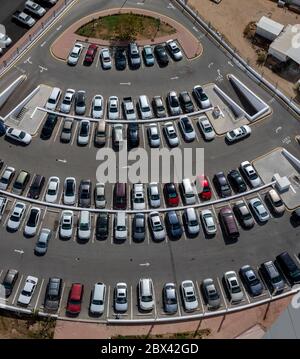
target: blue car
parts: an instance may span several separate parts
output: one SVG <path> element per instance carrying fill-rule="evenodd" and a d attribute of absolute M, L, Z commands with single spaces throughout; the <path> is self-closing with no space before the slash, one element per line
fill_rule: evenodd
<path fill-rule="evenodd" d="M 176 239 L 178 239 L 182 236 L 183 232 L 182 226 L 180 222 L 176 212 L 174 211 L 169 211 L 171 212 L 167 212 L 165 219 L 166 223 L 166 227 L 168 232 L 169 237 Z"/>

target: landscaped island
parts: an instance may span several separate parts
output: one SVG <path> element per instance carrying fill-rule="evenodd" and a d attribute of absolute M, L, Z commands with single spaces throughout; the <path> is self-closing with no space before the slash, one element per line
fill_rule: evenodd
<path fill-rule="evenodd" d="M 170 25 L 157 18 L 138 14 L 128 13 L 116 14 L 98 18 L 93 20 L 79 28 L 76 32 L 76 34 L 87 38 L 95 38 L 110 41 L 128 41 L 145 40 L 149 39 L 153 40 L 158 37 L 168 36 L 176 33 L 176 30 Z"/>

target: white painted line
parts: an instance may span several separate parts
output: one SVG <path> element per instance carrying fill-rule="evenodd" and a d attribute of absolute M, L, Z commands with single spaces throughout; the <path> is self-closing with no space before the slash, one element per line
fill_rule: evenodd
<path fill-rule="evenodd" d="M 109 318 L 109 314 L 110 304 L 110 285 L 108 288 L 107 303 L 107 318 Z"/>
<path fill-rule="evenodd" d="M 152 281 L 153 292 L 154 300 L 154 310 L 155 318 L 157 318 L 157 312 L 156 303 L 157 305 L 156 300 L 156 296 L 155 289 Z"/>
<path fill-rule="evenodd" d="M 16 200 L 15 198 L 12 202 L 12 205 L 10 209 L 9 208 L 9 212 L 6 217 L 3 223 L 3 224 L 4 229 L 7 225 L 7 223 L 9 219 L 11 214 L 16 202 Z"/>
<path fill-rule="evenodd" d="M 41 43 L 40 46 L 40 47 L 44 47 L 44 45 L 48 42 L 46 41 L 45 41 Z"/>
<path fill-rule="evenodd" d="M 290 189 L 296 194 L 297 193 L 293 186 L 291 185 L 290 184 Z"/>
<path fill-rule="evenodd" d="M 111 228 L 111 243 L 113 246 L 114 242 L 114 215 L 112 215 L 111 218 L 111 224 L 110 222 Z"/>
<path fill-rule="evenodd" d="M 48 68 L 44 67 L 40 65 L 39 64 L 40 73 L 43 73 L 44 71 L 48 71 Z"/>
<path fill-rule="evenodd" d="M 125 86 L 123 85 L 127 86 L 131 86 L 131 82 L 121 82 L 120 85 L 122 85 Z"/>
<path fill-rule="evenodd" d="M 34 307 L 34 311 L 36 311 L 38 304 L 42 289 L 43 287 L 44 279 L 43 277 L 42 281 L 38 294 L 35 306 Z"/>
<path fill-rule="evenodd" d="M 73 146 L 75 139 L 76 137 L 77 139 L 77 132 L 78 122 L 76 122 L 75 125 L 75 127 L 72 133 L 72 137 L 73 135 L 71 142 L 71 144 L 69 145 Z"/>
<path fill-rule="evenodd" d="M 179 78 L 179 76 L 174 76 L 169 79 L 171 80 L 178 80 Z"/>
<path fill-rule="evenodd" d="M 194 26 L 193 25 L 193 30 L 197 32 L 199 32 L 199 30 Z"/>
<path fill-rule="evenodd" d="M 96 225 L 97 217 L 95 213 L 94 220 L 94 225 L 92 229 L 92 243 L 95 243 L 95 237 Z"/>
<path fill-rule="evenodd" d="M 15 294 L 13 298 L 12 305 L 14 305 L 16 299 L 20 286 L 22 282 L 23 276 L 23 275 L 22 273 L 20 280 L 16 289 L 16 290 Z"/>
<path fill-rule="evenodd" d="M 197 279 L 196 281 L 196 285 L 198 293 L 199 299 L 201 306 L 203 314 L 205 312 L 204 307 L 202 300 L 200 288 Z"/>
<path fill-rule="evenodd" d="M 63 296 L 65 288 L 65 282 L 63 282 L 63 288 L 62 289 L 60 301 L 57 313 L 59 313 L 62 305 L 63 300 Z"/>
<path fill-rule="evenodd" d="M 62 27 L 62 25 L 59 25 L 56 29 L 56 31 L 59 31 Z"/>
<path fill-rule="evenodd" d="M 240 281 L 240 284 L 243 289 L 245 296 L 249 304 L 250 304 L 250 300 L 246 289 L 242 281 Z"/>
<path fill-rule="evenodd" d="M 4 270 L 2 269 L 0 273 L 0 278 Z"/>
<path fill-rule="evenodd" d="M 88 148 L 91 148 L 93 141 L 93 139 L 94 125 L 92 122 L 91 125 L 89 137 L 89 143 Z"/>
<path fill-rule="evenodd" d="M 59 121 L 59 125 L 57 126 L 55 135 L 53 141 L 55 143 L 57 139 L 57 138 L 61 131 L 61 127 L 63 126 L 63 121 Z"/>

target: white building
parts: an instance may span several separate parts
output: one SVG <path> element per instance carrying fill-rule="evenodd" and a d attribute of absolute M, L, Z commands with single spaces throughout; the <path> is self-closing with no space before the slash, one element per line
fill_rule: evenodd
<path fill-rule="evenodd" d="M 270 41 L 272 41 L 276 39 L 280 34 L 284 28 L 284 25 L 281 24 L 267 17 L 263 16 L 262 16 L 260 20 L 257 22 L 256 26 L 257 26 L 256 30 L 256 34 Z"/>

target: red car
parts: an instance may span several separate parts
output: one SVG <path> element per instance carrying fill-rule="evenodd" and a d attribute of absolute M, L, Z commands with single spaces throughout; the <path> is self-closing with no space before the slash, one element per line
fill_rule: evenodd
<path fill-rule="evenodd" d="M 84 61 L 85 64 L 92 64 L 96 55 L 97 49 L 98 48 L 97 45 L 93 44 L 90 44 L 87 50 Z"/>
<path fill-rule="evenodd" d="M 196 178 L 195 183 L 198 193 L 199 197 L 203 200 L 210 200 L 212 195 L 211 189 L 209 183 L 207 176 L 203 175 L 200 175 Z"/>
<path fill-rule="evenodd" d="M 77 283 L 73 283 L 71 288 L 69 294 L 66 311 L 70 314 L 74 315 L 78 315 L 79 314 L 81 310 L 81 306 L 84 289 L 84 288 L 83 284 Z"/>
<path fill-rule="evenodd" d="M 173 207 L 178 206 L 179 202 L 179 198 L 178 193 L 176 187 L 174 183 L 166 183 L 164 186 L 164 193 L 165 199 L 167 206 L 171 206 Z"/>

